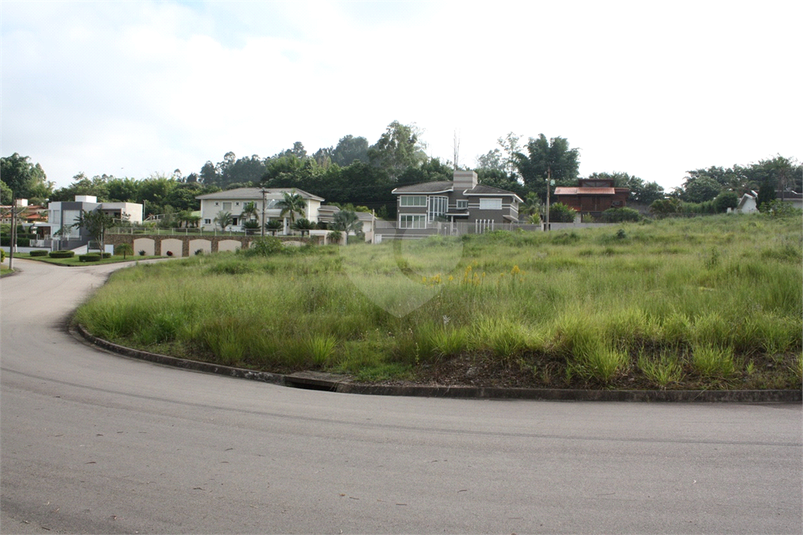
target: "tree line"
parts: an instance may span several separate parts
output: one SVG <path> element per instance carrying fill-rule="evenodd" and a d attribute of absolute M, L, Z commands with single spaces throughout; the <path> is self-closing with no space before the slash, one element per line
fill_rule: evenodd
<path fill-rule="evenodd" d="M 393 121 L 373 145 L 364 137 L 348 135 L 341 138 L 336 146 L 321 148 L 310 155 L 301 142 L 295 142 L 292 147 L 265 158 L 255 155 L 237 158 L 233 152 L 226 153 L 220 162 L 207 161 L 199 171 L 184 175 L 177 168 L 171 176 L 155 175 L 142 179 L 102 175 L 89 178 L 80 172 L 66 188 L 54 189 L 40 165 L 16 153 L 0 159 L 0 192 L 3 204 L 8 204 L 12 194 L 36 202 L 73 200 L 75 195 L 94 195 L 102 202 L 135 202 L 144 204 L 145 215 L 186 212 L 199 209 L 197 195 L 241 187 L 298 188 L 322 197 L 329 203 L 359 205 L 375 210 L 380 217 L 395 216 L 395 196 L 390 193 L 396 187 L 424 182 L 452 180 L 455 163 L 428 156 L 418 127 Z M 616 186 L 630 188 L 630 202 L 660 207 L 668 203 L 675 208 L 683 206 L 708 210 L 716 198 L 727 193 L 725 201 L 715 203 L 717 207 L 734 204 L 732 199 L 752 190 L 768 198 L 778 189 L 800 191 L 803 187 L 803 166 L 791 159 L 778 156 L 753 164 L 728 168 L 714 167 L 689 171 L 682 186 L 668 193 L 658 184 L 623 172 L 594 172 L 587 177 L 613 179 Z M 571 147 L 567 139 L 561 137 L 547 138 L 544 134 L 528 138 L 510 133 L 497 139 L 497 147 L 477 157 L 473 170 L 477 172 L 480 183 L 512 191 L 526 200 L 525 213 L 546 202 L 547 175 L 559 186 L 575 185 L 579 176 L 579 149 Z"/>

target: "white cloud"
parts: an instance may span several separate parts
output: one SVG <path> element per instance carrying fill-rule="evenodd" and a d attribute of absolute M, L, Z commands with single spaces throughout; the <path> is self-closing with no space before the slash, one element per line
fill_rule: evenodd
<path fill-rule="evenodd" d="M 7 2 L 2 3 L 2 154 L 18 152 L 42 164 L 50 179 L 64 187 L 77 172 L 145 177 L 154 172 L 198 171 L 206 160 L 219 161 L 226 154 L 269 156 L 301 140 L 311 152 L 350 133 L 375 141 L 393 119 L 421 126 L 432 155 L 451 160 L 454 130 L 459 131 L 462 164 L 495 147 L 496 139 L 511 131 L 527 136 L 562 136 L 581 149 L 581 172 L 624 171 L 669 187 L 679 185 L 686 170 L 712 165 L 745 164 L 775 155 L 800 156 L 800 145 L 796 22 L 803 11 L 796 3 L 678 2 L 527 2 L 461 3 L 439 2 L 105 2 Z"/>

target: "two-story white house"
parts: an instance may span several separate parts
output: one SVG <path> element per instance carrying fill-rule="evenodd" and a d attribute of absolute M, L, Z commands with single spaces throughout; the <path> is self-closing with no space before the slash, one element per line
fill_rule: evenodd
<path fill-rule="evenodd" d="M 242 231 L 244 222 L 243 209 L 247 203 L 253 202 L 256 207 L 256 221 L 260 223 L 260 227 L 269 221 L 276 220 L 283 222 L 283 234 L 288 233 L 291 221 L 290 214 L 281 215 L 282 209 L 280 203 L 284 198 L 284 193 L 300 195 L 307 204 L 303 214 L 296 214 L 295 219 L 304 218 L 317 223 L 319 219 L 319 209 L 324 199 L 297 188 L 237 188 L 231 190 L 223 191 L 197 196 L 201 203 L 201 227 L 205 230 L 214 230 L 217 225 L 216 220 L 221 212 L 228 212 L 232 218 L 231 230 Z"/>

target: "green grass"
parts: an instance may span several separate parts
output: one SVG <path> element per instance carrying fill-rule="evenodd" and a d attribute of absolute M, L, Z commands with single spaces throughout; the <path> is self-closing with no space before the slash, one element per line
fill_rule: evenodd
<path fill-rule="evenodd" d="M 446 375 L 459 382 L 484 369 L 484 381 L 517 386 L 603 388 L 800 388 L 803 320 L 803 233 L 799 219 L 773 219 L 753 215 L 697 218 L 548 233 L 503 232 L 400 243 L 296 248 L 264 258 L 226 252 L 122 270 L 77 312 L 76 319 L 98 336 L 131 346 L 166 352 L 179 356 L 279 372 L 314 369 L 348 373 L 363 380 L 412 380 L 436 382 Z"/>

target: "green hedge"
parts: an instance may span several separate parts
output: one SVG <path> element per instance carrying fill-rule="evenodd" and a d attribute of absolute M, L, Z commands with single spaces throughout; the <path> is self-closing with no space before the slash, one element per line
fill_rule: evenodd
<path fill-rule="evenodd" d="M 54 251 L 49 253 L 49 257 L 54 258 L 71 258 L 75 255 L 74 251 Z"/>
<path fill-rule="evenodd" d="M 49 251 L 45 250 L 34 250 L 30 252 L 30 256 L 33 257 L 47 256 Z"/>
<path fill-rule="evenodd" d="M 19 237 L 18 235 L 16 243 L 18 247 L 26 247 L 30 246 L 30 239 L 26 237 Z M 0 239 L 0 246 L 7 246 L 7 247 L 11 245 L 11 236 L 2 236 Z"/>
<path fill-rule="evenodd" d="M 626 208 L 613 208 L 603 211 L 601 215 L 601 220 L 604 222 L 611 222 L 609 223 L 628 221 L 634 222 L 639 221 L 641 217 L 638 211 L 630 208 Z"/>
<path fill-rule="evenodd" d="M 101 259 L 101 254 L 99 253 L 87 253 L 89 254 L 79 255 L 78 258 L 80 262 L 99 262 Z"/>

